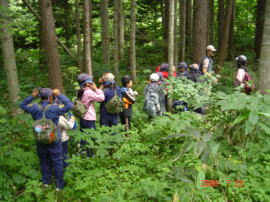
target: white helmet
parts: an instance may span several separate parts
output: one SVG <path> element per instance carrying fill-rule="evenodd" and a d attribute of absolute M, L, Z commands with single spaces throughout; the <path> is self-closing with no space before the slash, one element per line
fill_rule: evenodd
<path fill-rule="evenodd" d="M 150 76 L 150 81 L 156 82 L 159 81 L 159 77 L 160 78 L 158 74 L 156 73 L 152 73 Z"/>

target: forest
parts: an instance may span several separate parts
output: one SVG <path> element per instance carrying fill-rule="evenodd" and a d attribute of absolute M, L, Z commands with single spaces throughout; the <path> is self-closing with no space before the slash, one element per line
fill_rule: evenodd
<path fill-rule="evenodd" d="M 1 46 L 0 57 L 0 124 L 0 201 L 171 201 L 175 202 L 198 201 L 270 201 L 270 107 L 270 0 L 0 0 L 0 42 Z M 64 186 L 59 187 L 56 167 L 48 184 L 44 182 L 41 152 L 47 150 L 51 145 L 41 146 L 36 143 L 37 139 L 33 130 L 38 115 L 30 112 L 30 108 L 43 102 L 42 93 L 48 93 L 46 103 L 58 96 L 64 107 L 57 104 L 41 109 L 42 116 L 52 107 L 56 107 L 53 113 L 70 111 L 77 98 L 78 92 L 85 86 L 89 82 L 89 91 L 101 94 L 97 101 L 88 102 L 97 117 L 94 121 L 96 125 L 87 129 L 82 126 L 82 118 L 76 115 L 76 129 L 67 131 L 69 139 L 67 157 L 64 162 L 69 165 L 63 168 L 62 163 Z M 132 109 L 131 123 L 117 124 L 107 125 L 102 123 L 105 81 L 107 77 L 122 88 L 124 77 L 132 78 L 132 89 L 137 92 Z M 147 98 L 146 88 L 153 83 L 160 87 L 166 99 L 166 112 L 150 117 L 146 110 Z M 187 72 L 196 67 L 199 76 L 195 82 L 179 73 L 184 63 Z M 205 58 L 210 58 L 209 62 L 213 68 L 212 73 L 205 70 Z M 243 82 L 236 83 L 242 70 Z M 167 79 L 161 70 L 165 63 L 166 69 Z M 174 107 L 175 101 L 180 101 L 180 107 Z M 54 160 L 50 160 L 49 166 L 52 170 Z M 81 76 L 88 75 L 87 79 L 80 81 Z M 35 100 L 31 103 L 25 101 L 31 97 Z M 155 81 L 153 74 L 162 76 Z M 239 67 L 240 58 L 245 61 Z M 117 89 L 111 97 L 117 97 Z M 49 91 L 41 90 L 47 88 L 54 89 Z M 94 152 L 90 155 L 84 151 Z"/>

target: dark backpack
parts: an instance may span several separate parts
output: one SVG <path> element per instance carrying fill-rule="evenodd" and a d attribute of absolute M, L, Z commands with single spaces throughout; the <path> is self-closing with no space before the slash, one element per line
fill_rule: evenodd
<path fill-rule="evenodd" d="M 106 111 L 110 114 L 118 114 L 124 110 L 124 105 L 123 101 L 117 94 L 116 90 L 114 90 L 114 95 L 110 100 L 105 103 L 105 107 Z"/>
<path fill-rule="evenodd" d="M 144 110 L 150 117 L 155 117 L 153 116 L 161 115 L 161 105 L 160 103 L 159 96 L 158 92 L 154 91 L 153 89 L 149 89 L 146 95 L 145 101 Z"/>
<path fill-rule="evenodd" d="M 52 120 L 46 118 L 45 115 L 46 110 L 52 105 L 47 105 L 45 108 L 41 107 L 42 109 L 42 119 L 34 121 L 33 125 L 33 129 L 36 142 L 40 144 L 51 144 L 57 141 L 56 127 Z"/>

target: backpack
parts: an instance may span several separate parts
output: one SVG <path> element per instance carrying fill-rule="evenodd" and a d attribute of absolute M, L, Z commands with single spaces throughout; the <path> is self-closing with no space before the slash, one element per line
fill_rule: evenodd
<path fill-rule="evenodd" d="M 157 115 L 160 115 L 161 113 L 161 107 L 159 99 L 159 94 L 152 89 L 149 89 L 146 95 L 145 103 L 144 107 L 144 111 L 151 117 L 153 117 Z"/>
<path fill-rule="evenodd" d="M 105 103 L 105 107 L 106 111 L 110 114 L 118 114 L 124 110 L 124 104 L 122 99 L 117 95 L 116 90 L 114 90 L 114 95 L 110 100 Z"/>
<path fill-rule="evenodd" d="M 247 72 L 245 72 L 244 81 L 245 85 L 244 86 L 244 92 L 247 94 L 251 94 L 249 93 L 253 90 L 252 89 L 247 83 L 248 82 L 252 79 L 249 73 Z"/>
<path fill-rule="evenodd" d="M 73 106 L 72 113 L 73 113 L 75 117 L 80 118 L 82 118 L 86 112 L 87 108 L 86 110 L 86 107 L 81 101 L 84 91 L 85 90 L 81 89 L 77 92 L 77 97 L 73 103 L 74 107 Z"/>
<path fill-rule="evenodd" d="M 51 144 L 57 141 L 56 127 L 52 120 L 46 118 L 45 115 L 45 111 L 52 105 L 47 105 L 45 108 L 41 107 L 42 109 L 42 119 L 34 121 L 33 125 L 33 129 L 36 142 L 40 144 Z"/>
<path fill-rule="evenodd" d="M 86 108 L 84 104 L 82 103 L 80 99 L 77 99 L 73 102 L 74 106 L 72 110 L 72 114 L 73 113 L 75 117 L 79 118 L 83 117 L 86 112 Z"/>

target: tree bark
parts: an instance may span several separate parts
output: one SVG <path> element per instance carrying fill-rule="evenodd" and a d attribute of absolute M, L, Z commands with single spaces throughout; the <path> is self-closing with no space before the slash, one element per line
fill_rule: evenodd
<path fill-rule="evenodd" d="M 101 0 L 101 32 L 103 56 L 103 64 L 106 64 L 108 67 L 110 63 L 110 53 L 109 36 L 109 26 L 108 9 L 108 0 Z"/>
<path fill-rule="evenodd" d="M 42 30 L 43 34 L 45 47 L 48 60 L 49 79 L 51 88 L 57 88 L 63 93 L 65 92 L 64 89 L 62 81 L 62 75 L 59 58 L 59 54 L 57 44 L 57 39 L 55 29 L 54 19 L 52 9 L 51 0 L 43 1 L 45 0 L 39 0 L 41 19 Z"/>
<path fill-rule="evenodd" d="M 170 0 L 164 0 L 163 18 L 164 22 L 163 23 L 163 41 L 164 57 L 164 62 L 168 62 L 168 29 L 169 13 L 169 6 Z"/>
<path fill-rule="evenodd" d="M 266 0 L 257 0 L 256 18 L 256 23 L 255 40 L 255 45 L 254 43 L 256 55 L 256 59 L 259 59 L 260 57 L 262 41 L 263 28 L 264 24 L 264 18 L 265 12 Z"/>
<path fill-rule="evenodd" d="M 83 64 L 82 50 L 81 33 L 81 17 L 80 12 L 81 14 L 81 9 L 80 5 L 79 0 L 75 0 L 75 16 L 76 30 L 77 46 L 77 56 L 78 60 L 77 58 L 78 67 L 82 73 L 83 69 L 82 71 Z"/>
<path fill-rule="evenodd" d="M 208 13 L 208 40 L 207 44 L 213 44 L 214 32 L 214 26 L 213 28 L 214 24 L 214 0 L 209 0 Z"/>
<path fill-rule="evenodd" d="M 68 0 L 64 0 L 63 2 L 64 12 L 64 26 L 65 34 L 64 32 L 65 40 L 65 45 L 70 48 L 71 47 L 71 43 L 70 38 L 71 38 L 70 31 L 70 6 Z"/>
<path fill-rule="evenodd" d="M 205 55 L 205 51 L 207 44 L 207 16 L 208 0 L 195 0 L 194 3 L 194 8 L 193 27 L 193 47 L 192 45 L 193 51 L 193 60 L 194 62 L 199 64 L 199 63 L 204 55 Z"/>
<path fill-rule="evenodd" d="M 226 14 L 224 22 L 222 37 L 221 45 L 219 49 L 219 53 L 217 63 L 218 64 L 216 69 L 216 73 L 220 73 L 220 67 L 223 66 L 224 63 L 226 58 L 227 58 L 228 52 L 228 45 L 229 37 L 231 17 L 233 9 L 233 4 L 234 0 L 228 0 L 226 8 Z"/>
<path fill-rule="evenodd" d="M 169 14 L 168 31 L 168 60 L 170 72 L 170 76 L 173 76 L 174 72 L 173 73 L 174 61 L 174 13 L 175 9 L 174 8 L 175 4 L 174 0 L 170 0 L 169 3 Z"/>
<path fill-rule="evenodd" d="M 178 32 L 179 28 L 178 23 L 178 5 L 179 1 L 175 0 L 174 11 L 174 64 L 177 64 L 179 59 L 179 41 Z"/>
<path fill-rule="evenodd" d="M 259 75 L 258 86 L 259 90 L 263 93 L 268 93 L 270 92 L 265 92 L 270 89 L 270 43 L 270 1 L 268 0 L 266 2 L 264 21 L 263 32 L 262 40 L 261 55 L 261 56 L 259 60 Z"/>
<path fill-rule="evenodd" d="M 231 14 L 230 28 L 228 49 L 228 58 L 229 60 L 233 60 L 234 58 L 234 32 L 235 16 L 235 12 L 236 8 L 235 5 L 236 4 L 235 0 L 233 1 L 232 16 Z"/>
<path fill-rule="evenodd" d="M 222 36 L 224 23 L 225 11 L 224 4 L 224 0 L 218 0 L 218 49 L 220 49 L 221 44 L 222 40 Z"/>
<path fill-rule="evenodd" d="M 10 21 L 8 11 L 9 7 L 9 3 L 8 0 L 1 0 L 0 3 L 3 10 L 2 9 L 1 18 L 1 35 L 2 51 L 3 57 L 4 67 L 6 74 L 8 88 L 9 98 L 9 108 L 12 116 L 14 116 L 18 114 L 19 110 L 16 106 L 17 102 L 19 99 L 19 84 L 16 65 L 16 60 L 15 56 L 13 39 L 12 32 L 10 29 Z"/>
<path fill-rule="evenodd" d="M 180 35 L 180 61 L 185 61 L 186 44 L 186 20 L 187 22 L 186 15 L 186 9 L 187 7 L 186 2 L 188 1 L 184 0 L 180 0 L 179 3 L 180 1 L 179 11 L 180 9 L 180 25 L 179 29 Z"/>
<path fill-rule="evenodd" d="M 130 40 L 130 63 L 131 73 L 133 81 L 136 81 L 136 0 L 132 0 L 131 5 L 131 17 Z"/>
<path fill-rule="evenodd" d="M 113 53 L 114 57 L 114 66 L 113 64 L 114 74 L 117 76 L 119 73 L 119 41 L 119 32 L 118 34 L 119 28 L 118 30 L 119 22 L 119 13 L 118 15 L 119 7 L 118 0 L 114 0 L 114 10 L 113 27 L 114 44 L 114 49 Z"/>
<path fill-rule="evenodd" d="M 124 15 L 123 4 L 123 0 L 119 0 L 119 6 L 118 4 L 119 8 L 118 12 L 119 16 L 119 27 L 118 25 L 119 31 L 119 59 L 120 61 L 123 57 L 124 53 Z"/>
<path fill-rule="evenodd" d="M 89 0 L 85 0 L 83 1 L 83 5 L 84 25 L 84 60 L 83 71 L 88 74 L 92 76 L 92 69 L 91 52 L 91 48 L 90 31 L 90 15 L 89 17 L 90 11 L 90 7 Z"/>
<path fill-rule="evenodd" d="M 90 31 L 90 52 L 91 62 L 91 66 L 92 68 L 92 64 L 93 58 L 92 60 L 93 56 L 93 50 L 92 52 L 93 48 L 93 31 L 92 16 L 92 0 L 89 0 L 89 25 L 90 29 L 89 27 Z"/>
<path fill-rule="evenodd" d="M 191 51 L 192 43 L 192 35 L 193 31 L 192 33 L 193 23 L 193 5 L 191 0 L 187 0 L 186 3 L 186 51 L 190 60 L 192 59 L 191 55 L 192 49 Z"/>
<path fill-rule="evenodd" d="M 28 0 L 22 0 L 23 2 L 32 14 L 40 21 L 41 21 L 41 17 L 40 16 L 31 6 L 27 1 Z M 57 38 L 57 41 L 58 43 L 68 55 L 70 55 L 73 60 L 74 58 L 74 61 L 76 61 L 75 57 L 72 53 L 69 48 L 66 47 L 64 43 L 61 42 L 59 38 Z"/>

